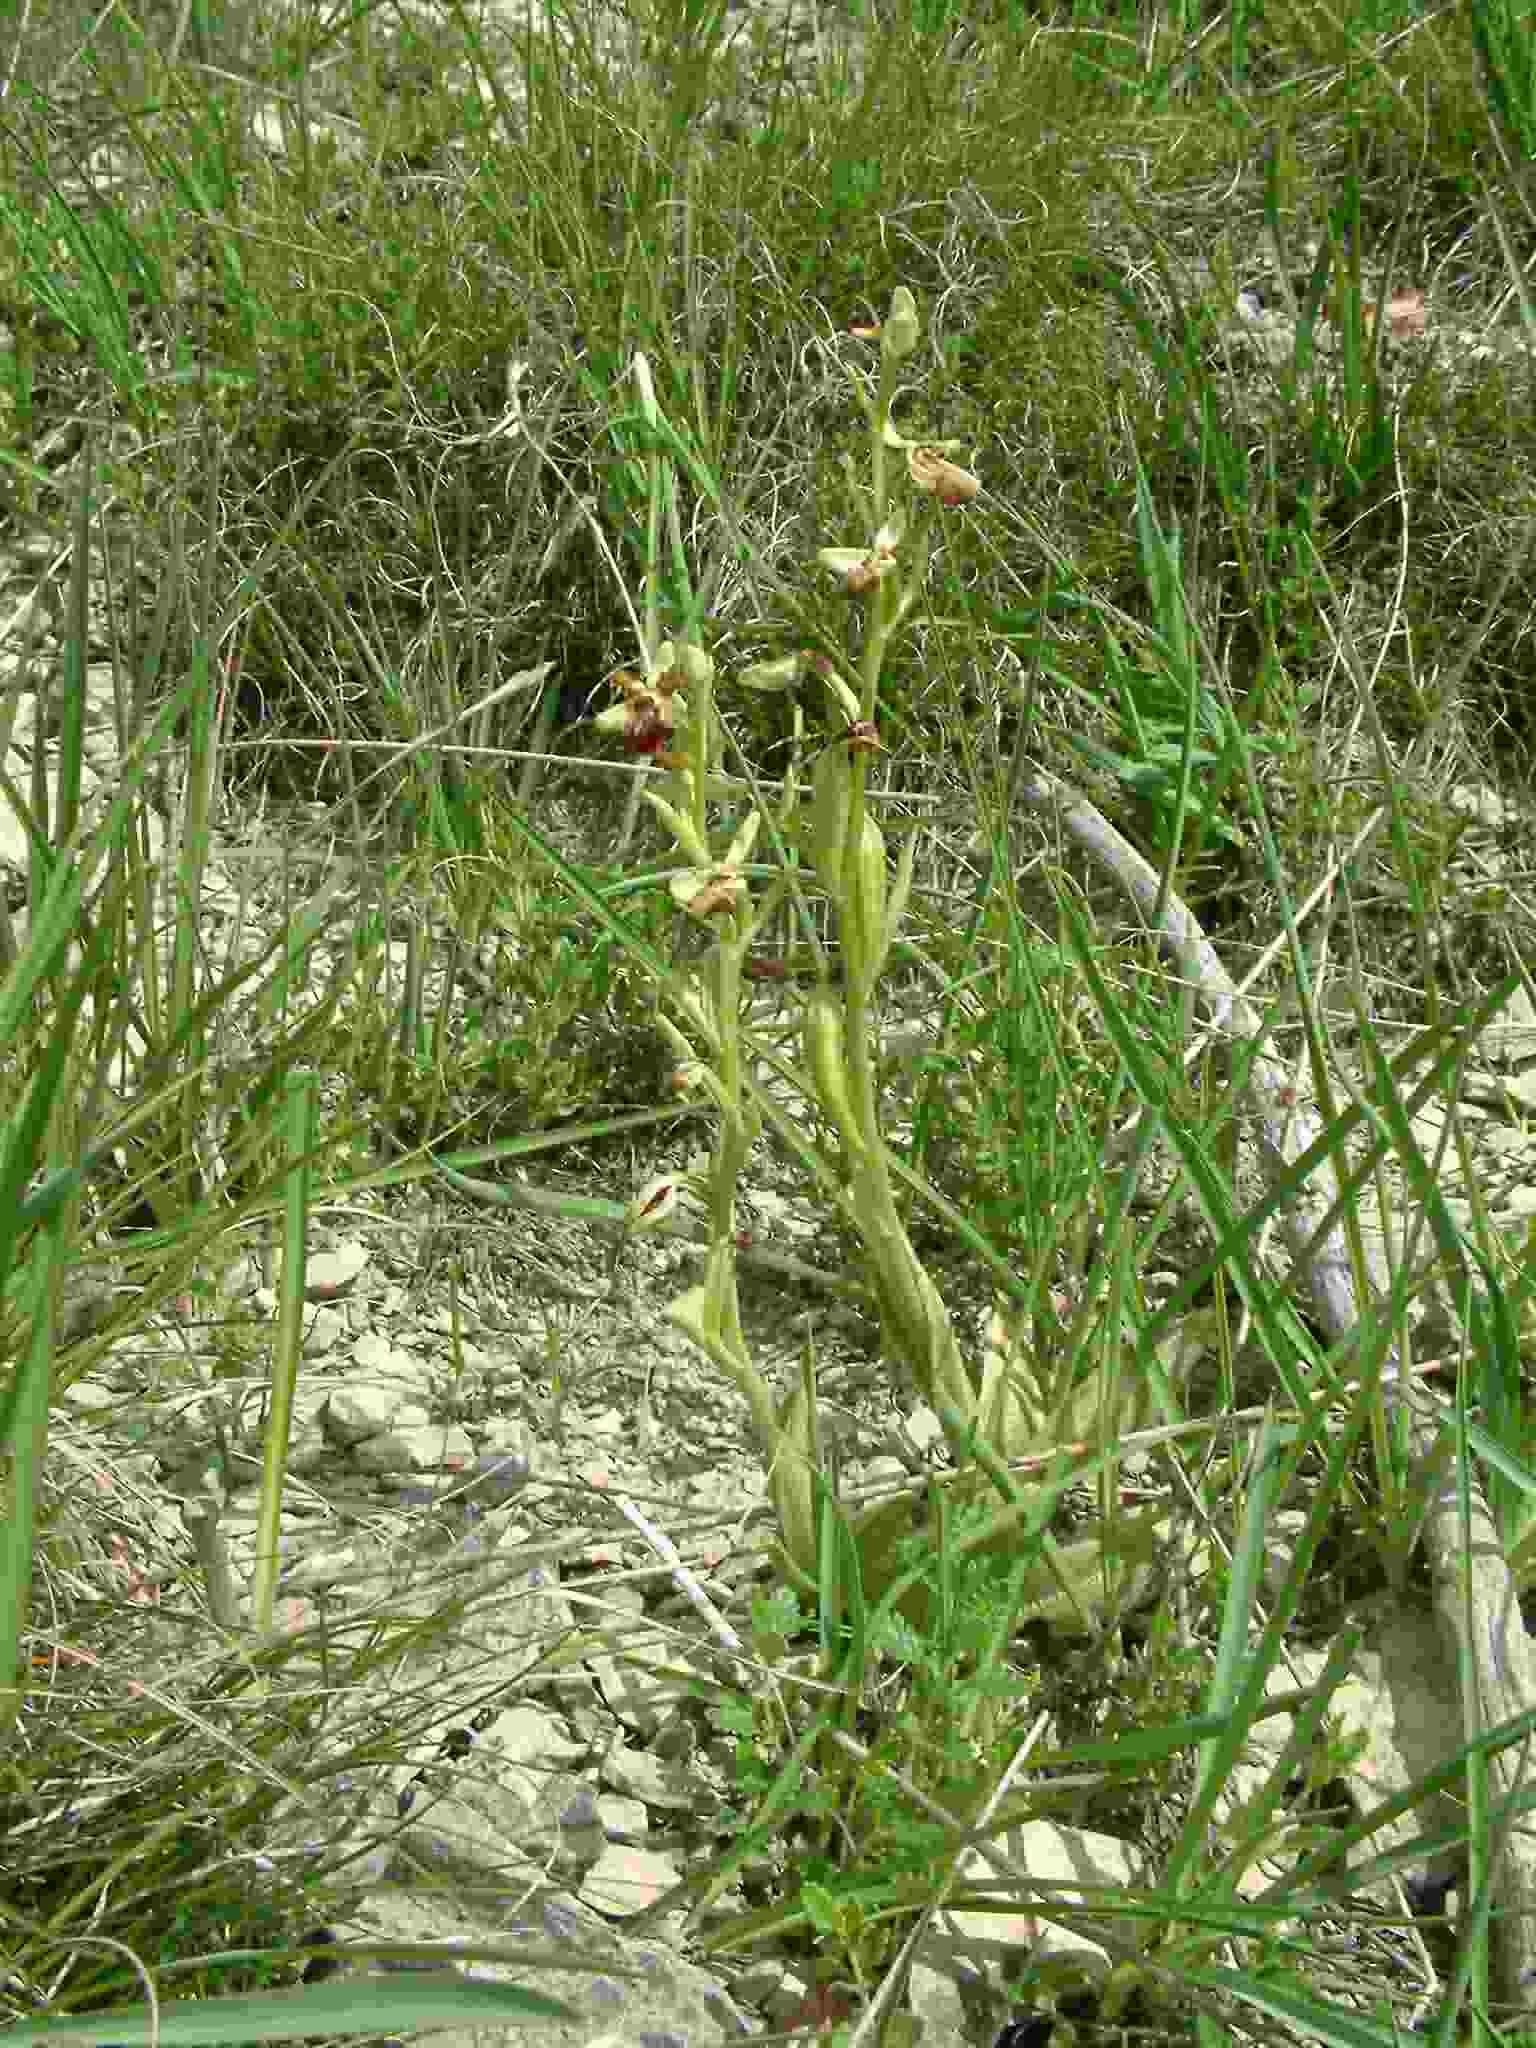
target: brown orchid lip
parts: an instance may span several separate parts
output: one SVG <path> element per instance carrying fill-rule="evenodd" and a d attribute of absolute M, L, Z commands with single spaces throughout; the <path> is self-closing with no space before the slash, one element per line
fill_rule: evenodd
<path fill-rule="evenodd" d="M 814 750 L 812 758 L 835 745 L 843 745 L 851 752 L 889 752 L 878 736 L 878 729 L 873 720 L 849 720 L 842 731 L 823 742 Z"/>
<path fill-rule="evenodd" d="M 747 980 L 787 982 L 800 986 L 812 985 L 822 978 L 815 966 L 808 963 L 803 966 L 769 956 L 748 954 L 742 962 L 742 974 Z M 840 985 L 843 978 L 841 966 L 833 961 L 825 977 L 829 985 Z"/>
<path fill-rule="evenodd" d="M 652 709 L 637 707 L 636 713 L 623 734 L 623 742 L 627 750 L 637 753 L 659 754 L 672 735 L 672 725 Z"/>
<path fill-rule="evenodd" d="M 872 555 L 846 572 L 845 582 L 848 593 L 855 595 L 863 595 L 876 588 L 893 563 L 893 556 Z"/>
<path fill-rule="evenodd" d="M 981 489 L 980 480 L 971 472 L 951 461 L 937 448 L 917 445 L 908 452 L 909 475 L 919 489 L 932 492 L 948 508 L 975 498 Z"/>
<path fill-rule="evenodd" d="M 701 918 L 734 910 L 740 898 L 741 890 L 740 878 L 735 876 L 719 876 L 708 881 L 685 906 L 690 914 Z"/>

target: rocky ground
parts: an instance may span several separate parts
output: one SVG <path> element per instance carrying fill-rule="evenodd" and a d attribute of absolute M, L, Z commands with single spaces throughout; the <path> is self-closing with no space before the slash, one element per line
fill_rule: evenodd
<path fill-rule="evenodd" d="M 612 1230 L 495 1201 L 533 1188 L 595 1191 L 589 1162 L 559 1157 L 475 1193 L 442 1182 L 369 1192 L 315 1216 L 277 1617 L 295 1647 L 281 1684 L 314 1684 L 373 1627 L 394 1644 L 375 1682 L 348 1692 L 308 1779 L 256 1852 L 277 1867 L 351 1865 L 353 1910 L 333 1928 L 348 1939 L 540 1943 L 538 1965 L 473 1963 L 576 1998 L 589 2018 L 566 2038 L 688 2042 L 823 2021 L 826 1992 L 791 1955 L 699 1962 L 710 1929 L 749 1905 L 773 1872 L 747 1869 L 701 1915 L 687 1880 L 730 1839 L 734 1753 L 711 1704 L 764 1682 L 732 1649 L 750 1636 L 749 1593 L 766 1579 L 767 1504 L 744 1403 L 662 1317 L 698 1265 L 691 1232 L 620 1244 Z M 74 1523 L 78 1582 L 126 1597 L 141 1626 L 139 1668 L 174 1711 L 204 1628 L 209 1503 L 237 1609 L 253 1548 L 265 1366 L 276 1312 L 269 1245 L 235 1244 L 218 1275 L 131 1339 L 113 1341 L 64 1392 L 56 1438 L 54 1519 Z M 745 1307 L 752 1336 L 787 1390 L 808 1332 L 816 1339 L 825 1422 L 852 1498 L 912 1486 L 940 1434 L 935 1417 L 898 1399 L 879 1369 L 875 1328 L 840 1271 L 824 1267 L 819 1221 L 765 1158 L 751 1188 Z M 1063 1949 L 1102 1975 L 1116 1954 L 1113 1923 L 1051 1929 L 1031 1915 L 1026 1887 L 1007 1914 L 937 1914 L 915 1957 L 909 1995 L 933 2042 L 985 2041 L 1007 2011 L 1003 1967 Z M 1436 1687 L 1433 1634 L 1407 1641 L 1400 1620 L 1374 1641 L 1348 1696 L 1352 1725 L 1370 1738 L 1354 1769 L 1361 1799 L 1380 1799 L 1459 1738 L 1455 1686 Z M 1536 1016 L 1522 1009 L 1493 1031 L 1463 1093 L 1482 1199 L 1511 1231 L 1536 1209 L 1536 1159 L 1525 1111 L 1536 1091 Z M 1114 1837 L 1042 1820 L 1016 1831 L 1008 1855 L 1030 1879 L 1126 1885 L 1138 1875 L 1134 1851 Z M 251 947 L 280 908 L 275 888 L 263 914 L 234 882 L 246 833 L 232 816 L 211 871 L 204 926 L 211 957 L 222 957 L 237 899 Z M 1503 797 L 1466 789 L 1468 875 L 1512 874 L 1520 832 Z M 79 1826 L 123 1788 L 110 1766 L 91 1794 L 44 1785 L 37 1827 Z M 76 1708 L 89 1693 L 95 1652 L 65 1632 L 54 1644 L 48 1680 Z M 72 1304 L 80 1340 L 131 1284 L 105 1268 L 105 1287 Z M 687 1131 L 644 1141 L 636 1175 L 686 1162 Z M 454 1627 L 413 1648 L 411 1618 L 452 1609 Z M 1431 1105 L 1420 1118 L 1425 1148 L 1438 1144 L 1443 1114 Z M 30 770 L 31 735 L 13 734 L 13 773 Z M 122 1685 L 121 1639 L 95 1682 Z M 1301 1687 L 1322 1653 L 1303 1652 L 1289 1666 Z M 112 765 L 103 721 L 96 759 L 105 784 Z M 1445 1159 L 1446 1187 L 1460 1203 L 1459 1161 Z M 383 1739 L 388 1762 L 358 1761 Z"/>
<path fill-rule="evenodd" d="M 374 1630 L 382 1646 L 372 1677 L 340 1699 L 312 1768 L 253 1852 L 276 1869 L 351 1863 L 351 1907 L 330 1922 L 343 1939 L 518 1945 L 517 1962 L 474 1963 L 579 2002 L 583 2024 L 546 2030 L 572 2043 L 674 2048 L 838 2019 L 837 1997 L 791 1954 L 710 1959 L 709 1932 L 762 1897 L 773 1871 L 745 1869 L 703 1907 L 693 1874 L 731 1838 L 734 1752 L 713 1705 L 764 1683 L 750 1659 L 750 1593 L 765 1577 L 766 1487 L 741 1396 L 696 1355 L 661 1313 L 698 1268 L 693 1225 L 639 1243 L 529 1207 L 522 1192 L 552 1187 L 624 1202 L 646 1173 L 686 1163 L 687 1126 L 641 1137 L 621 1185 L 616 1155 L 551 1157 L 481 1197 L 443 1180 L 366 1191 L 315 1216 L 301 1376 L 283 1523 L 279 1623 L 295 1644 L 279 1687 L 317 1685 Z M 139 1618 L 134 1685 L 176 1710 L 204 1651 L 204 1601 L 221 1574 L 238 1604 L 254 1546 L 264 1369 L 276 1308 L 270 1243 L 242 1243 L 151 1326 L 97 1350 L 63 1393 L 51 1481 L 54 1521 L 74 1523 L 76 1587 L 109 1590 Z M 880 1373 L 873 1321 L 826 1245 L 823 1220 L 766 1159 L 752 1187 L 745 1307 L 754 1340 L 787 1391 L 813 1333 L 827 1427 L 851 1497 L 914 1486 L 940 1434 L 936 1417 L 899 1399 Z M 1031 1883 L 1134 1884 L 1136 1855 L 1112 1836 L 1040 1820 L 1007 1840 L 1000 1914 L 936 1912 L 915 1953 L 909 1997 L 930 2048 L 989 2041 L 1009 2010 L 1002 1979 L 1023 1961 L 1070 1954 L 1088 1974 L 1107 1974 L 1118 1952 L 1114 1923 L 1050 1927 L 1030 1911 Z M 1536 1212 L 1536 1009 L 1525 1003 L 1489 1032 L 1461 1095 L 1472 1152 L 1441 1156 L 1452 1206 L 1478 1197 L 1511 1234 Z M 1361 1798 L 1378 1799 L 1460 1740 L 1454 1689 L 1434 1685 L 1439 1653 L 1394 1627 L 1372 1643 L 1349 1703 L 1367 1745 L 1353 1766 Z M 265 847 L 304 845 L 303 817 L 223 818 L 202 913 L 209 958 L 261 943 L 282 917 L 283 890 L 251 884 Z M 1522 888 L 1530 819 L 1507 791 L 1465 786 L 1455 860 L 1468 888 Z M 126 1667 L 64 1631 L 50 1640 L 32 1712 L 80 1711 Z M 128 1752 L 104 1757 L 98 1784 L 37 1786 L 36 1829 L 84 1827 L 143 1766 Z M 50 607 L 63 557 L 20 547 L 3 563 L 5 610 Z M 70 1304 L 79 1343 L 133 1284 L 111 1262 Z M 1265 348 L 1286 308 L 1255 289 L 1233 307 L 1233 344 Z M 93 769 L 111 786 L 110 671 L 94 676 Z M 6 764 L 24 789 L 43 736 L 23 704 Z M 819 62 L 834 28 L 812 8 L 789 21 L 793 44 Z M 283 108 L 252 107 L 268 147 L 292 144 Z M 0 816 L 0 860 L 20 872 L 26 846 Z M 1430 1104 L 1419 1121 L 1427 1151 L 1441 1144 L 1445 1108 Z M 415 1641 L 413 1616 L 448 1612 L 454 1626 Z M 329 856 L 319 845 L 297 857 L 317 885 Z M 346 147 L 346 109 L 315 109 Z M 1381 1967 L 1417 1966 L 1407 1941 Z M 1427 338 L 1472 351 L 1473 334 Z M 1405 309 L 1402 340 L 1425 339 Z M 984 1326 L 987 1300 L 964 1304 Z"/>

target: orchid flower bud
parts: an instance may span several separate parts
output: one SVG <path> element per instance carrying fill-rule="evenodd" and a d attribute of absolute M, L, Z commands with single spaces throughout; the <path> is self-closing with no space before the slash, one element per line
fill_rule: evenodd
<path fill-rule="evenodd" d="M 889 310 L 881 331 L 882 354 L 890 361 L 900 361 L 911 355 L 917 347 L 920 337 L 920 325 L 914 296 L 906 286 L 897 286 L 893 292 Z"/>
<path fill-rule="evenodd" d="M 643 794 L 671 832 L 678 847 L 696 868 L 705 869 L 710 865 L 709 849 L 689 818 L 681 811 L 657 793 L 647 790 Z"/>
<path fill-rule="evenodd" d="M 827 690 L 851 727 L 861 719 L 861 706 L 858 698 L 836 671 L 829 667 L 820 671 Z"/>
<path fill-rule="evenodd" d="M 883 833 L 877 822 L 866 813 L 855 870 L 855 906 L 860 936 L 860 949 L 866 981 L 872 980 L 885 947 L 887 886 L 886 847 Z"/>
<path fill-rule="evenodd" d="M 633 359 L 632 369 L 639 389 L 642 410 L 647 420 L 654 424 L 658 417 L 658 407 L 653 378 L 648 359 L 644 353 L 637 351 Z"/>
<path fill-rule="evenodd" d="M 715 1006 L 708 986 L 692 981 L 679 987 L 668 996 L 673 1006 L 703 1041 L 711 1057 L 717 1057 L 720 1051 L 721 1037 Z M 685 1059 L 693 1051 L 678 1035 L 678 1042 L 675 1047 Z"/>
<path fill-rule="evenodd" d="M 668 1078 L 669 1092 L 683 1097 L 700 1092 L 707 1094 L 724 1115 L 732 1114 L 732 1105 L 717 1074 L 703 1062 L 694 1060 L 685 1062 L 673 1071 Z"/>
<path fill-rule="evenodd" d="M 754 808 L 748 812 L 742 824 L 734 835 L 725 857 L 725 865 L 737 869 L 743 868 L 749 860 L 762 824 L 762 814 Z"/>
<path fill-rule="evenodd" d="M 843 851 L 846 823 L 849 768 L 846 750 L 836 743 L 821 752 L 813 769 L 813 792 L 809 820 L 812 859 L 822 886 L 835 901 L 841 896 Z"/>
<path fill-rule="evenodd" d="M 656 660 L 658 669 L 680 671 L 684 684 L 703 684 L 712 681 L 715 673 L 715 665 L 712 658 L 696 643 L 685 641 L 674 644 L 668 641 L 658 649 Z"/>
<path fill-rule="evenodd" d="M 807 656 L 802 652 L 795 652 L 775 659 L 751 665 L 736 673 L 735 682 L 747 688 L 764 692 L 776 692 L 791 689 L 800 681 L 808 665 Z"/>
<path fill-rule="evenodd" d="M 802 1018 L 802 1043 L 805 1060 L 819 1106 L 849 1148 L 862 1153 L 863 1146 L 852 1107 L 844 1058 L 841 1008 L 836 998 L 823 988 L 809 994 Z"/>
<path fill-rule="evenodd" d="M 917 838 L 916 831 L 907 833 L 898 861 L 895 879 L 889 891 L 882 932 L 877 936 L 878 956 L 873 965 L 873 973 L 879 973 L 902 922 L 911 888 L 915 865 Z"/>

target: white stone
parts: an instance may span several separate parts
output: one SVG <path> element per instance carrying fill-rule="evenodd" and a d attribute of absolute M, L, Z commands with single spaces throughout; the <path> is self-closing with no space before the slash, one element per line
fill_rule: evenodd
<path fill-rule="evenodd" d="M 71 1381 L 62 1391 L 59 1398 L 77 1408 L 95 1413 L 108 1414 L 123 1406 L 123 1397 L 120 1391 L 106 1382 L 87 1377 Z"/>
<path fill-rule="evenodd" d="M 579 1894 L 583 1902 L 610 1917 L 627 1918 L 652 1906 L 679 1882 L 679 1871 L 672 1860 L 653 1851 L 622 1843 L 608 1843 L 582 1885 Z"/>
<path fill-rule="evenodd" d="M 1504 800 L 1497 791 L 1486 785 L 1478 784 L 1457 784 L 1449 792 L 1449 804 L 1462 815 L 1472 818 L 1489 830 L 1498 830 L 1504 825 L 1507 813 Z"/>
<path fill-rule="evenodd" d="M 600 1775 L 604 1785 L 653 1809 L 687 1812 L 694 1806 L 698 1784 L 692 1775 L 653 1756 L 616 1742 L 603 1758 Z"/>
<path fill-rule="evenodd" d="M 404 1388 L 397 1383 L 367 1380 L 334 1390 L 325 1407 L 324 1424 L 328 1437 L 345 1445 L 358 1444 L 395 1425 L 406 1428 L 426 1425 L 429 1420 L 427 1410 L 407 1400 Z"/>
<path fill-rule="evenodd" d="M 906 1417 L 902 1425 L 902 1434 L 908 1444 L 919 1453 L 924 1453 L 943 1441 L 943 1425 L 936 1413 L 927 1404 L 919 1403 Z"/>
<path fill-rule="evenodd" d="M 1050 1918 L 1049 1898 L 1024 1887 L 1014 1894 L 1017 1904 L 1009 1907 L 1009 1884 L 976 1849 L 964 1851 L 957 1867 L 957 1883 L 983 1887 L 999 1903 L 998 1911 L 948 1910 L 937 1913 L 918 1951 L 923 1961 L 936 1970 L 995 1965 L 1007 1974 L 1025 1963 L 1069 1958 L 1084 1975 L 1102 1983 L 1114 1968 L 1110 1952 L 1093 1939 Z M 1010 1830 L 998 1845 L 1015 1868 L 1032 1880 L 1056 1886 L 1054 1895 L 1080 1919 L 1092 1912 L 1105 1887 L 1122 1892 L 1137 1880 L 1131 1847 L 1119 1839 L 1038 1819 Z"/>
<path fill-rule="evenodd" d="M 912 2012 L 922 2021 L 922 2048 L 945 2048 L 945 2044 L 964 2041 L 966 2037 L 966 2015 L 964 2002 L 954 1976 L 914 1960 L 908 1978 L 908 1999 Z"/>
<path fill-rule="evenodd" d="M 612 1713 L 629 1728 L 648 1741 L 674 1716 L 681 1705 L 697 1696 L 698 1684 L 688 1684 L 680 1653 L 657 1657 L 654 1663 L 647 1654 L 637 1648 L 620 1656 L 596 1655 L 587 1662 Z"/>
<path fill-rule="evenodd" d="M 286 1453 L 287 1469 L 298 1476 L 308 1476 L 323 1468 L 332 1453 L 321 1422 L 317 1418 L 295 1423 L 291 1430 Z"/>
<path fill-rule="evenodd" d="M 600 1795 L 597 1800 L 598 1815 L 606 1836 L 610 1841 L 643 1844 L 649 1832 L 648 1809 L 642 1800 L 611 1792 Z"/>
<path fill-rule="evenodd" d="M 813 1991 L 813 1979 L 795 1969 L 784 1967 L 778 1971 L 778 1982 L 756 2002 L 771 2021 L 788 2028 L 804 2013 Z"/>
<path fill-rule="evenodd" d="M 379 1472 L 434 1472 L 458 1460 L 467 1461 L 473 1457 L 473 1447 L 462 1428 L 430 1423 L 424 1411 L 402 1403 L 394 1422 L 384 1431 L 370 1436 L 356 1444 L 353 1455 L 364 1469 Z"/>
<path fill-rule="evenodd" d="M 587 1746 L 572 1738 L 563 1720 L 530 1704 L 518 1704 L 503 1711 L 497 1718 L 490 1733 L 501 1753 L 517 1764 L 563 1766 L 580 1762 L 587 1754 Z"/>
<path fill-rule="evenodd" d="M 735 1997 L 771 2016 L 793 2010 L 803 2002 L 809 1991 L 809 1980 L 779 1960 L 767 1959 L 747 1966 L 731 1979 L 731 1989 Z"/>
<path fill-rule="evenodd" d="M 345 1341 L 350 1334 L 346 1318 L 338 1309 L 322 1305 L 309 1311 L 304 1318 L 302 1337 L 303 1354 L 310 1358 L 323 1356 Z"/>
<path fill-rule="evenodd" d="M 282 1576 L 284 1590 L 294 1591 L 317 1589 L 343 1580 L 356 1571 L 358 1564 L 357 1553 L 352 1545 L 343 1543 L 302 1549 L 292 1566 L 285 1569 Z"/>
<path fill-rule="evenodd" d="M 361 1333 L 355 1341 L 351 1362 L 358 1373 L 380 1381 L 403 1380 L 418 1385 L 426 1375 L 427 1368 L 416 1355 L 399 1347 L 380 1331 L 370 1330 Z"/>
<path fill-rule="evenodd" d="M 1330 1709 L 1347 1732 L 1366 1736 L 1365 1749 L 1346 1775 L 1363 1812 L 1401 1793 L 1442 1766 L 1465 1740 L 1457 1676 L 1432 1614 L 1398 1608 L 1384 1614 L 1360 1654 L 1357 1670 L 1336 1689 Z M 1355 1854 L 1372 1857 L 1427 1828 L 1455 1825 L 1455 1802 L 1442 1794 L 1425 1809 L 1392 1822 Z"/>
<path fill-rule="evenodd" d="M 366 1246 L 354 1239 L 344 1241 L 325 1251 L 318 1252 L 306 1261 L 305 1292 L 310 1301 L 328 1301 L 348 1291 L 369 1262 L 369 1253 Z"/>
<path fill-rule="evenodd" d="M 1516 988 L 1496 1019 L 1480 1034 L 1479 1045 L 1482 1056 L 1497 1062 L 1522 1062 L 1536 1057 L 1536 1005 L 1522 984 Z"/>

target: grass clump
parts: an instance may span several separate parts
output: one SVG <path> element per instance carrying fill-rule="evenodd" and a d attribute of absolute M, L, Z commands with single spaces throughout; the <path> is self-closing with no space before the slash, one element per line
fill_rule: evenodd
<path fill-rule="evenodd" d="M 733 1842 L 691 1883 L 692 1931 L 712 1952 L 792 1954 L 811 1970 L 806 2024 L 900 2031 L 906 1974 L 953 1915 L 1030 1911 L 1044 1928 L 1012 1990 L 1019 2016 L 1161 2038 L 1510 2038 L 1536 1894 L 1518 1832 L 1530 1512 L 1530 1236 L 1479 1189 L 1490 1031 L 1530 980 L 1523 886 L 1499 843 L 1531 762 L 1522 652 L 1532 600 L 1526 227 L 1534 45 L 1518 7 L 1027 8 L 896 5 L 875 21 L 747 22 L 695 0 L 505 24 L 468 8 L 207 11 L 15 22 L 0 43 L 0 494 L 13 889 L 0 939 L 1 1706 L 7 1735 L 1 1993 L 18 2039 L 49 2014 L 126 2040 L 140 1964 L 184 2000 L 185 2038 L 232 2038 L 232 1999 L 279 1989 L 240 2037 L 386 2024 L 366 1988 L 298 1984 L 307 1933 L 351 1895 L 379 1818 L 336 1791 L 420 1741 L 451 1704 L 423 1687 L 385 1725 L 369 1701 L 392 1657 L 467 1627 L 480 1592 L 284 1629 L 278 1546 L 315 1215 L 453 1189 L 631 1240 L 702 1214 L 673 1323 L 746 1406 L 774 1517 L 774 1570 L 708 1708 L 731 1770 Z M 912 1469 L 853 1487 L 829 1437 L 814 1334 L 785 1386 L 740 1291 L 754 1181 L 771 1170 L 818 1219 L 820 1264 L 754 1250 L 865 1309 L 879 1391 Z M 1380 1619 L 1433 1611 L 1453 1654 L 1466 1740 L 1369 1813 L 1335 1810 L 1359 1743 L 1343 1701 Z M 264 1240 L 271 1302 L 217 1350 L 147 1367 L 114 1422 L 146 1451 L 98 1495 L 153 1553 L 136 1577 L 57 1475 L 122 1453 L 87 1400 L 100 1372 L 152 1355 L 188 1298 L 229 1308 L 237 1234 Z M 1380 1888 L 1449 1851 L 1465 1858 L 1465 1910 L 1425 1992 L 1398 1967 Z M 1013 1838 L 1052 1826 L 1134 1849 L 1113 1899 L 1042 1892 Z M 578 1148 L 595 1190 L 466 1178 Z M 685 1119 L 704 1149 L 629 1165 L 626 1148 Z M 252 1540 L 232 1536 L 240 1461 L 261 1472 Z M 430 1983 L 415 2002 L 423 2025 L 487 1987 Z M 151 1691 L 136 1672 L 178 1644 L 187 1668 Z M 130 1784 L 61 1791 L 92 1755 Z M 300 1830 L 308 1875 L 273 1875 Z"/>

